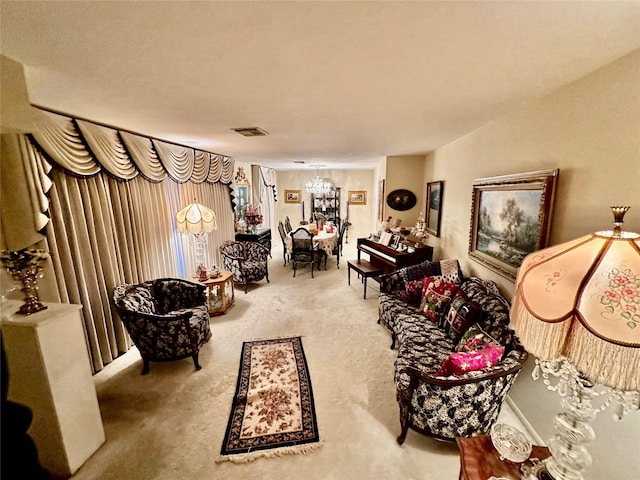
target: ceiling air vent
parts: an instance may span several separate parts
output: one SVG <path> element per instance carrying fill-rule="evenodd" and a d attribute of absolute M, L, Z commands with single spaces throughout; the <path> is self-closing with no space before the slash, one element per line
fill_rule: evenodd
<path fill-rule="evenodd" d="M 231 129 L 234 131 L 244 136 L 248 137 L 265 136 L 269 134 L 265 131 L 257 127 L 249 127 L 247 128 L 237 128 Z"/>

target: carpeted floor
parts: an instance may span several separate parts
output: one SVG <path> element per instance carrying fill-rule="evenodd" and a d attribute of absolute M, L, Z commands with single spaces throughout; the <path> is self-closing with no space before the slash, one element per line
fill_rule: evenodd
<path fill-rule="evenodd" d="M 346 262 L 343 257 L 339 271 L 335 266 L 335 257 L 329 260 L 328 271 L 320 270 L 312 280 L 308 266 L 298 270 L 297 278 L 293 278 L 290 266 L 284 267 L 281 248 L 275 247 L 270 265 L 270 285 L 263 281 L 250 286 L 248 294 L 236 289 L 236 306 L 223 315 L 211 319 L 212 339 L 200 352 L 201 371 L 195 371 L 191 359 L 167 363 L 152 363 L 149 375 L 141 376 L 142 363 L 135 348 L 96 375 L 95 380 L 107 441 L 72 478 L 76 480 L 285 479 L 417 479 L 428 480 L 457 479 L 459 468 L 456 443 L 440 442 L 410 431 L 402 447 L 395 440 L 400 430 L 393 381 L 394 351 L 389 349 L 390 335 L 377 321 L 377 282 L 370 282 L 367 300 L 362 300 L 362 285 L 356 280 L 348 287 Z M 242 342 L 247 340 L 301 335 L 313 386 L 318 424 L 323 447 L 306 455 L 295 455 L 257 460 L 248 464 L 214 463 L 223 439 L 235 389 Z M 354 241 L 345 245 L 345 259 L 356 258 Z"/>

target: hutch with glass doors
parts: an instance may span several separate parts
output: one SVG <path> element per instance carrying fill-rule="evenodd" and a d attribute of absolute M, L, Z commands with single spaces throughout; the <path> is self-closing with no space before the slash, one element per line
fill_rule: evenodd
<path fill-rule="evenodd" d="M 311 193 L 311 203 L 312 207 L 311 216 L 311 221 L 315 219 L 315 214 L 322 215 L 328 221 L 332 221 L 339 224 L 340 216 L 340 196 L 341 190 L 339 186 L 331 189 L 328 193 Z"/>

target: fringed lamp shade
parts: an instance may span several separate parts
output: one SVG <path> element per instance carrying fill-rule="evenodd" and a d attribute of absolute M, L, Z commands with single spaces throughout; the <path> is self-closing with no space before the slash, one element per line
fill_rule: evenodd
<path fill-rule="evenodd" d="M 526 257 L 518 273 L 511 317 L 512 326 L 528 351 L 540 359 L 547 360 L 564 357 L 592 382 L 625 391 L 640 391 L 640 234 L 621 232 L 618 225 L 613 231 L 596 232 L 566 243 L 535 252 Z"/>
<path fill-rule="evenodd" d="M 214 211 L 200 204 L 196 203 L 194 198 L 194 202 L 190 204 L 176 214 L 176 223 L 178 231 L 182 233 L 187 232 L 195 234 L 199 234 L 204 232 L 208 233 L 217 228 L 216 217 Z"/>

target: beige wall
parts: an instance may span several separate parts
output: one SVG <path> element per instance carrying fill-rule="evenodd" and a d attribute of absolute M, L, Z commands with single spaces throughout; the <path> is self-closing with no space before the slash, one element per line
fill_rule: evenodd
<path fill-rule="evenodd" d="M 367 194 L 367 205 L 349 205 L 349 214 L 351 225 L 349 229 L 349 241 L 354 243 L 357 238 L 368 236 L 372 231 L 374 225 L 375 205 L 374 170 L 323 170 L 318 173 L 324 178 L 330 179 L 336 187 L 341 187 L 341 200 L 340 217 L 345 220 L 347 213 L 347 196 L 349 190 L 365 190 Z M 284 202 L 284 190 L 302 190 L 302 198 L 305 203 L 305 211 L 306 219 L 309 220 L 311 204 L 310 195 L 304 191 L 304 184 L 315 176 L 316 172 L 309 170 L 297 170 L 293 171 L 277 171 L 278 199 L 276 206 L 276 219 L 283 220 L 288 215 L 293 226 L 297 225 L 302 218 L 302 204 L 288 204 Z"/>
<path fill-rule="evenodd" d="M 397 155 L 387 157 L 386 166 L 386 178 L 384 206 L 384 218 L 391 216 L 395 219 L 402 219 L 402 225 L 409 227 L 415 225 L 420 212 L 425 213 L 426 199 L 426 185 L 424 181 L 425 155 Z M 416 205 L 410 209 L 405 211 L 393 210 L 386 202 L 386 196 L 393 191 L 398 189 L 405 189 L 411 191 L 416 195 L 417 199 Z"/>
<path fill-rule="evenodd" d="M 627 213 L 625 225 L 629 230 L 640 232 L 640 50 L 574 83 L 511 115 L 484 127 L 443 147 L 427 157 L 433 180 L 444 180 L 441 239 L 432 239 L 442 255 L 460 259 L 465 272 L 497 281 L 509 296 L 514 284 L 467 258 L 472 184 L 475 178 L 553 168 L 560 168 L 558 188 L 550 242 L 557 243 L 597 230 L 607 229 L 612 225 L 611 205 L 631 205 L 632 209 Z"/>
<path fill-rule="evenodd" d="M 430 239 L 437 246 L 436 258 L 459 258 L 465 275 L 475 275 L 496 281 L 507 296 L 512 297 L 514 284 L 468 258 L 468 246 L 472 180 L 476 178 L 552 168 L 560 168 L 559 182 L 550 242 L 559 243 L 596 230 L 609 229 L 612 224 L 611 205 L 629 205 L 633 207 L 626 215 L 625 230 L 640 232 L 640 49 L 614 63 L 589 75 L 522 109 L 449 144 L 427 157 L 427 180 L 444 180 L 444 188 L 441 239 Z M 611 421 L 611 411 L 599 414 L 595 425 L 597 440 L 590 448 L 595 463 L 587 474 L 587 479 L 614 478 L 621 480 L 636 478 L 640 467 L 638 448 L 640 444 L 640 412 L 633 412 L 621 423 Z M 546 391 L 542 382 L 533 382 L 526 371 L 520 375 L 510 395 L 542 437 L 546 439 L 552 435 L 552 418 L 560 409 L 558 395 Z"/>
<path fill-rule="evenodd" d="M 0 131 L 3 133 L 30 133 L 33 129 L 33 121 L 32 117 L 23 65 L 7 57 L 0 55 L 0 83 L 2 87 L 0 90 Z"/>

